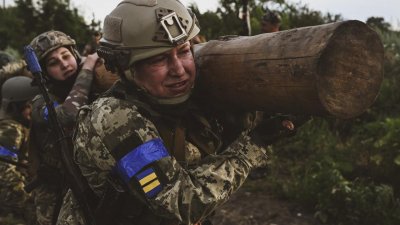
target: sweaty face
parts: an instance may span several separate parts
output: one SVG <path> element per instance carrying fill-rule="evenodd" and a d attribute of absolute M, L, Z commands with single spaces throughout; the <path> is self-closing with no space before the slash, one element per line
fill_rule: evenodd
<path fill-rule="evenodd" d="M 45 59 L 45 64 L 47 72 L 49 76 L 56 80 L 63 81 L 72 76 L 75 74 L 78 68 L 76 59 L 68 49 L 64 47 L 57 48 L 59 49 L 54 50 L 50 53 L 48 55 Z"/>
<path fill-rule="evenodd" d="M 181 45 L 180 45 L 169 51 L 141 61 L 135 64 L 134 80 L 137 85 L 148 92 L 151 95 L 158 98 L 167 98 L 178 97 L 189 93 L 194 84 L 195 76 L 195 65 L 189 41 Z"/>

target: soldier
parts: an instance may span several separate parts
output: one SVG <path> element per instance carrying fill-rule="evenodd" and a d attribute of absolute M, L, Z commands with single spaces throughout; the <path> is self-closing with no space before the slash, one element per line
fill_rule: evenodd
<path fill-rule="evenodd" d="M 24 183 L 26 179 L 26 168 L 22 168 L 26 163 L 30 122 L 30 117 L 31 107 L 30 102 L 35 95 L 39 93 L 38 88 L 31 86 L 32 80 L 31 78 L 21 76 L 17 76 L 7 80 L 2 86 L 2 105 L 0 109 L 0 156 L 2 160 L 0 160 L 0 212 L 4 215 L 11 213 L 17 217 L 22 217 L 30 223 L 34 223 L 33 203 L 29 194 L 24 191 Z"/>
<path fill-rule="evenodd" d="M 99 58 L 97 54 L 89 55 L 84 62 L 81 62 L 81 57 L 77 51 L 75 41 L 69 36 L 59 31 L 49 31 L 39 35 L 32 40 L 31 45 L 35 51 L 47 82 L 51 99 L 53 100 L 58 119 L 68 136 L 69 135 L 75 123 L 75 118 L 80 107 L 88 102 L 88 96 L 93 80 L 93 70 Z M 39 224 L 44 225 L 55 224 L 55 219 L 58 214 L 57 204 L 60 207 L 65 185 L 63 182 L 62 176 L 60 156 L 56 137 L 48 121 L 48 110 L 42 96 L 38 96 L 33 100 L 32 119 L 32 141 L 35 147 L 35 152 L 40 160 L 36 180 L 38 184 L 33 193 L 35 200 L 37 219 Z"/>
<path fill-rule="evenodd" d="M 87 55 L 95 53 L 99 45 L 99 41 L 100 41 L 102 35 L 101 32 L 96 31 L 92 33 L 91 40 L 85 45 L 83 50 L 82 53 L 83 56 L 87 56 Z"/>
<path fill-rule="evenodd" d="M 6 80 L 11 77 L 15 76 L 19 76 L 23 75 L 24 76 L 31 77 L 31 75 L 27 69 L 26 68 L 26 64 L 24 60 L 16 60 L 6 52 L 0 51 L 0 84 L 3 84 L 5 80 Z"/>
<path fill-rule="evenodd" d="M 190 40 L 198 34 L 200 29 L 195 16 L 176 0 L 127 0 L 122 2 L 105 18 L 103 37 L 100 42 L 99 55 L 104 58 L 109 68 L 119 72 L 121 79 L 108 92 L 88 106 L 83 107 L 78 116 L 77 129 L 73 138 L 74 148 L 74 157 L 92 189 L 100 201 L 94 209 L 98 224 L 138 224 L 145 225 L 174 224 L 204 224 L 208 216 L 242 185 L 252 168 L 265 164 L 266 160 L 264 136 L 258 132 L 264 130 L 262 123 L 252 131 L 244 131 L 231 145 L 226 145 L 221 138 L 222 126 L 208 109 L 197 104 L 191 96 L 195 84 L 196 70 Z M 85 224 L 78 202 L 69 191 L 63 203 L 57 225 Z"/>
<path fill-rule="evenodd" d="M 261 30 L 263 33 L 267 33 L 276 32 L 280 30 L 280 27 L 281 19 L 278 13 L 271 11 L 267 9 L 267 12 L 263 15 L 261 25 Z"/>

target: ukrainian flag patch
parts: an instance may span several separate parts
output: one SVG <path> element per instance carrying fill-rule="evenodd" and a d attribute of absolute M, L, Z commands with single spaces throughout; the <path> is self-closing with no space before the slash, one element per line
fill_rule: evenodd
<path fill-rule="evenodd" d="M 49 119 L 49 111 L 47 105 L 44 109 L 43 116 L 44 120 L 48 121 Z M 54 100 L 53 105 L 54 108 L 58 106 L 59 105 L 57 101 L 55 101 Z"/>
<path fill-rule="evenodd" d="M 152 198 L 156 196 L 162 190 L 162 186 L 155 172 L 152 168 L 149 168 L 140 173 L 136 175 L 135 176 L 141 187 L 143 191 L 148 198 Z"/>

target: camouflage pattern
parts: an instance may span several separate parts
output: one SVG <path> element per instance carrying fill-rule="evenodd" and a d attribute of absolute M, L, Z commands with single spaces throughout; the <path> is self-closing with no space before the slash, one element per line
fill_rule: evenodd
<path fill-rule="evenodd" d="M 53 31 L 48 31 L 41 34 L 32 40 L 30 44 L 34 50 L 39 61 L 42 61 L 49 53 L 58 48 L 61 47 L 73 46 L 73 50 L 72 53 L 75 54 L 75 58 L 77 53 L 76 46 L 75 48 L 76 43 L 74 39 L 62 32 L 51 30 Z"/>
<path fill-rule="evenodd" d="M 180 163 L 172 156 L 163 158 L 155 163 L 160 170 L 156 175 L 165 177 L 166 181 L 161 192 L 157 194 L 155 198 L 146 198 L 141 187 L 131 187 L 132 194 L 138 203 L 145 204 L 145 208 L 151 209 L 150 217 L 157 218 L 172 219 L 177 221 L 173 224 L 194 224 L 203 220 L 220 205 L 226 201 L 232 193 L 242 185 L 251 169 L 265 164 L 267 160 L 265 149 L 253 143 L 245 131 L 236 140 L 220 153 L 209 155 L 201 159 L 198 146 L 186 140 L 186 162 Z M 135 135 L 142 143 L 161 137 L 151 118 L 146 117 L 140 113 L 137 107 L 132 101 L 119 99 L 112 97 L 105 97 L 97 100 L 89 107 L 85 107 L 79 114 L 77 131 L 74 140 L 74 156 L 89 184 L 98 196 L 102 196 L 107 183 L 107 179 L 116 162 L 110 152 L 122 141 Z M 73 199 L 65 199 L 63 208 L 58 221 L 58 225 L 66 225 L 79 224 L 79 218 L 72 218 L 73 215 L 79 215 Z M 113 220 L 113 224 L 137 224 L 137 207 L 133 203 L 131 209 L 125 209 L 130 205 L 126 205 L 121 216 Z"/>
<path fill-rule="evenodd" d="M 273 24 L 277 24 L 281 22 L 281 18 L 279 14 L 277 13 L 279 12 L 268 10 L 267 8 L 267 12 L 263 15 L 262 20 L 267 22 L 271 22 Z"/>
<path fill-rule="evenodd" d="M 60 190 L 58 186 L 52 185 L 47 184 L 45 185 L 40 185 L 39 187 L 35 188 L 33 192 L 34 198 L 34 202 L 36 215 L 37 223 L 41 225 L 52 225 L 53 223 L 53 216 L 54 210 L 56 207 L 57 202 L 62 197 L 60 196 L 62 192 Z"/>
<path fill-rule="evenodd" d="M 23 219 L 28 222 L 34 224 L 35 217 L 33 200 L 30 194 L 26 193 L 24 190 L 26 179 L 25 175 L 14 165 L 3 162 L 0 161 L 0 215 L 6 215 L 10 213 L 19 218 Z"/>
<path fill-rule="evenodd" d="M 1 68 L 0 69 L 0 85 L 4 83 L 4 81 L 14 76 L 24 75 L 25 76 L 32 77 L 32 75 L 27 71 L 26 67 L 27 65 L 25 61 L 24 60 L 21 60 L 17 61 L 11 62 Z"/>
<path fill-rule="evenodd" d="M 71 190 L 68 190 L 63 200 L 62 208 L 60 210 L 59 216 L 57 221 L 57 225 L 83 225 L 85 224 L 82 213 L 80 210 L 79 205 L 73 194 Z"/>
<path fill-rule="evenodd" d="M 0 52 L 0 68 L 12 61 L 14 61 L 13 57 L 9 54 L 7 52 L 1 51 Z"/>
<path fill-rule="evenodd" d="M 40 155 L 46 163 L 54 167 L 60 168 L 60 159 L 58 153 L 58 149 L 55 148 L 57 138 L 51 128 L 48 121 L 48 116 L 46 116 L 46 104 L 42 96 L 39 95 L 33 99 L 32 114 L 32 124 L 33 126 L 35 139 L 40 147 Z M 93 77 L 91 72 L 84 70 L 82 70 L 79 74 L 67 98 L 63 101 L 54 96 L 51 96 L 52 100 L 57 102 L 58 105 L 55 108 L 58 120 L 62 126 L 67 132 L 72 130 L 75 123 L 76 116 L 80 107 L 88 102 L 88 96 Z"/>
<path fill-rule="evenodd" d="M 34 190 L 35 203 L 37 208 L 37 215 L 39 224 L 44 225 L 51 224 L 55 203 L 59 197 L 64 186 L 60 179 L 61 161 L 58 148 L 56 142 L 58 138 L 51 128 L 46 115 L 46 105 L 42 96 L 38 96 L 33 100 L 32 113 L 32 130 L 38 150 L 37 154 L 41 160 L 40 164 L 44 169 L 42 173 L 47 183 L 42 183 L 39 187 Z M 68 95 L 64 101 L 52 95 L 51 99 L 59 104 L 55 108 L 58 120 L 65 131 L 67 136 L 70 136 L 73 128 L 78 110 L 82 105 L 87 104 L 90 90 L 93 78 L 93 72 L 86 70 L 81 70 L 78 75 L 72 88 Z"/>
<path fill-rule="evenodd" d="M 33 205 L 32 199 L 30 195 L 24 191 L 26 171 L 22 171 L 22 169 L 8 163 L 0 161 L 0 213 L 6 215 L 11 212 L 15 216 L 20 217 L 24 219 L 28 222 L 32 222 L 34 220 Z M 0 119 L 0 146 L 6 147 L 10 150 L 14 150 L 20 154 L 26 152 L 28 136 L 28 129 L 16 121 L 9 119 Z"/>
<path fill-rule="evenodd" d="M 0 119 L 0 145 L 6 147 L 11 148 L 18 149 L 18 151 L 23 151 L 22 147 L 23 148 L 26 148 L 26 143 L 28 139 L 28 129 L 21 124 L 14 120 L 10 119 Z"/>

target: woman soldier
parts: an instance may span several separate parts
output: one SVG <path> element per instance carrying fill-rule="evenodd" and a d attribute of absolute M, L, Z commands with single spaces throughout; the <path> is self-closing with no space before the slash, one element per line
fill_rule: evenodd
<path fill-rule="evenodd" d="M 30 195 L 24 191 L 24 188 L 28 171 L 26 170 L 28 153 L 29 130 L 31 122 L 31 101 L 39 92 L 38 86 L 32 86 L 32 79 L 24 76 L 15 76 L 5 81 L 1 88 L 2 100 L 0 110 L 0 203 L 0 214 L 4 216 L 11 213 L 16 217 L 21 217 L 29 224 L 36 224 L 33 207 L 33 202 Z"/>
<path fill-rule="evenodd" d="M 106 94 L 81 110 L 78 116 L 78 124 L 74 139 L 74 156 L 89 184 L 101 202 L 93 210 L 97 224 L 135 224 L 146 225 L 206 223 L 206 218 L 234 192 L 242 185 L 251 169 L 266 163 L 265 145 L 259 132 L 265 128 L 261 126 L 250 132 L 245 132 L 229 145 L 221 139 L 221 124 L 211 117 L 206 107 L 199 107 L 191 96 L 195 84 L 196 70 L 190 40 L 200 32 L 194 13 L 189 12 L 178 0 L 124 0 L 106 18 L 104 22 L 104 35 L 100 42 L 99 55 L 104 58 L 109 68 L 118 71 L 121 78 Z M 83 215 L 78 209 L 79 199 L 75 199 L 68 194 L 61 209 L 58 224 L 84 224 Z"/>
<path fill-rule="evenodd" d="M 53 101 L 58 120 L 66 133 L 70 137 L 78 110 L 81 106 L 88 103 L 88 96 L 91 88 L 93 77 L 93 70 L 99 58 L 97 54 L 88 55 L 84 63 L 76 48 L 76 43 L 71 37 L 60 31 L 48 31 L 34 38 L 30 44 L 34 49 L 47 81 L 50 97 Z M 35 152 L 39 159 L 39 167 L 37 173 L 39 184 L 34 190 L 34 194 L 38 224 L 45 225 L 54 224 L 59 210 L 55 209 L 61 205 L 63 193 L 65 186 L 62 179 L 60 155 L 57 143 L 58 139 L 49 122 L 49 117 L 45 102 L 42 96 L 38 95 L 33 101 L 32 114 L 32 137 L 31 141 L 34 142 Z"/>

